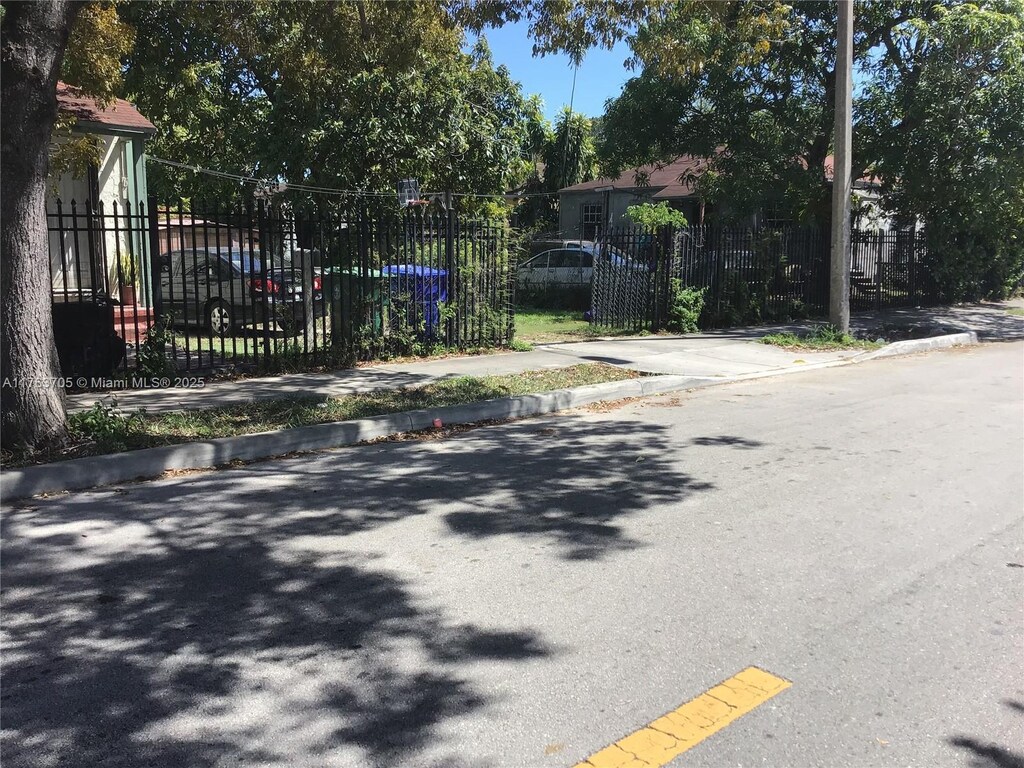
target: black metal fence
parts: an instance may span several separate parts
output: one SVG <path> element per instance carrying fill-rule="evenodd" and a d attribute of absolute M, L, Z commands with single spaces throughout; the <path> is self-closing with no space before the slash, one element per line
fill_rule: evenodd
<path fill-rule="evenodd" d="M 700 327 L 708 329 L 828 316 L 830 243 L 828 231 L 796 227 L 764 229 L 716 227 L 665 228 L 653 234 L 631 226 L 608 228 L 591 247 L 598 254 L 592 279 L 591 322 L 614 329 L 664 330 L 675 293 L 692 287 L 702 292 Z M 853 232 L 851 263 L 851 305 L 857 310 L 923 305 L 934 300 L 923 274 L 924 237 L 921 231 Z"/>
<path fill-rule="evenodd" d="M 63 375 L 91 384 L 93 377 L 110 377 L 114 372 L 127 370 L 136 366 L 138 345 L 154 322 L 151 297 L 145 289 L 150 271 L 150 219 L 143 206 L 133 209 L 131 205 L 71 201 L 67 205 L 58 200 L 48 212 L 48 248 L 55 338 Z"/>
<path fill-rule="evenodd" d="M 934 303 L 939 300 L 926 269 L 926 251 L 924 233 L 919 230 L 899 230 L 895 231 L 854 232 L 852 236 L 852 254 L 850 276 L 851 308 L 855 310 L 893 308 Z"/>
<path fill-rule="evenodd" d="M 438 349 L 504 345 L 511 341 L 514 325 L 514 270 L 510 262 L 507 229 L 504 223 L 461 218 L 451 213 L 371 211 L 366 208 L 303 210 L 256 201 L 242 206 L 158 204 L 151 200 L 147 209 L 55 203 L 49 215 L 51 277 L 58 342 L 64 375 L 93 379 L 123 373 L 157 376 L 176 372 L 273 371 L 337 365 Z"/>

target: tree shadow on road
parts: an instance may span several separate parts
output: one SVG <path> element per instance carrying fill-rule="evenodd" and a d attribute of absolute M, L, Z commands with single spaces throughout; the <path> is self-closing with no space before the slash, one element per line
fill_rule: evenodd
<path fill-rule="evenodd" d="M 252 763 L 287 764 L 290 757 L 321 754 L 327 763 L 343 758 L 356 745 L 375 764 L 391 763 L 431 738 L 437 724 L 481 706 L 484 698 L 458 673 L 458 662 L 490 658 L 511 664 L 550 653 L 532 633 L 494 630 L 448 622 L 438 611 L 416 604 L 402 580 L 358 564 L 324 564 L 311 557 L 282 558 L 265 542 L 232 538 L 204 548 L 178 547 L 171 536 L 160 536 L 142 551 L 86 563 L 52 577 L 31 575 L 46 563 L 26 551 L 5 551 L 5 628 L 8 638 L 4 689 L 5 765 L 210 766 L 230 755 Z M 30 542 L 44 553 L 76 547 L 59 535 Z"/>
<path fill-rule="evenodd" d="M 969 751 L 970 757 L 968 765 L 972 768 L 1024 768 L 1024 754 L 1006 748 L 993 743 L 987 743 L 981 740 L 962 735 L 949 738 L 950 745 Z M 1007 707 L 1017 712 L 1024 713 L 1024 703 L 1009 699 L 1002 702 Z"/>
<path fill-rule="evenodd" d="M 5 766 L 207 766 L 232 761 L 265 765 L 397 765 L 414 751 L 430 750 L 436 763 L 481 766 L 481 761 L 444 752 L 443 729 L 492 702 L 492 696 L 471 679 L 466 664 L 483 660 L 514 668 L 557 653 L 534 631 L 518 626 L 477 626 L 417 595 L 416 584 L 375 562 L 375 555 L 347 543 L 347 538 L 431 514 L 455 544 L 490 536 L 521 537 L 549 545 L 551 555 L 569 561 L 598 558 L 640 546 L 623 528 L 624 518 L 712 486 L 694 480 L 674 463 L 665 428 L 632 422 L 560 418 L 543 430 L 536 421 L 469 433 L 456 440 L 383 444 L 28 503 L 3 516 L 4 681 L 2 693 Z"/>

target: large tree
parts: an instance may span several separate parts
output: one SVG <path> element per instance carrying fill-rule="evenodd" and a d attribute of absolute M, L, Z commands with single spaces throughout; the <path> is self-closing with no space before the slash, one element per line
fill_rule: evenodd
<path fill-rule="evenodd" d="M 871 76 L 858 103 L 857 127 L 863 154 L 883 181 L 887 205 L 907 223 L 919 218 L 926 225 L 928 274 L 943 299 L 953 301 L 1001 294 L 1019 284 L 1024 272 L 1024 4 L 1019 0 L 996 0 L 975 5 L 936 6 L 927 24 L 917 20 L 890 31 L 882 40 L 884 53 L 869 65 Z"/>
<path fill-rule="evenodd" d="M 541 132 L 532 137 L 533 168 L 523 188 L 524 197 L 517 209 L 520 226 L 530 229 L 554 228 L 558 222 L 557 193 L 561 188 L 593 179 L 597 170 L 595 142 L 592 120 L 564 106 L 552 127 L 544 121 Z"/>
<path fill-rule="evenodd" d="M 525 148 L 539 113 L 504 67 L 495 67 L 484 41 L 463 53 L 461 32 L 437 2 L 379 3 L 283 3 L 256 0 L 228 3 L 164 2 L 123 5 L 122 14 L 138 31 L 140 42 L 127 61 L 127 93 L 159 127 L 150 152 L 173 160 L 298 184 L 351 189 L 393 189 L 397 178 L 417 176 L 425 188 L 500 193 L 526 173 Z M 236 184 L 154 166 L 151 175 L 152 191 L 162 195 L 239 192 Z"/>
<path fill-rule="evenodd" d="M 768 204 L 797 219 L 827 222 L 830 191 L 825 161 L 831 150 L 835 92 L 835 5 L 808 1 L 784 4 L 770 0 L 756 0 L 746 3 L 716 3 L 691 0 L 674 4 L 641 24 L 630 40 L 639 74 L 627 83 L 621 96 L 609 102 L 600 152 L 603 164 L 612 170 L 687 153 L 708 157 L 710 171 L 699 180 L 700 191 L 710 200 L 728 200 L 733 211 L 741 214 Z M 858 8 L 859 24 L 855 40 L 855 56 L 861 59 L 878 45 L 883 34 L 906 20 L 905 4 L 884 4 Z"/>
<path fill-rule="evenodd" d="M 71 28 L 82 6 L 65 0 L 41 2 L 4 3 L 0 49 L 0 102 L 3 106 L 0 141 L 3 182 L 0 186 L 0 371 L 2 378 L 0 439 L 5 449 L 53 447 L 66 440 L 67 428 L 62 387 L 56 385 L 60 373 L 53 333 L 47 254 L 48 247 L 45 203 L 51 133 L 57 117 L 56 88 Z"/>
<path fill-rule="evenodd" d="M 0 384 L 0 442 L 6 450 L 31 450 L 55 447 L 67 440 L 67 423 L 59 365 L 53 336 L 45 202 L 55 129 L 64 141 L 54 154 L 59 168 L 72 156 L 89 161 L 88 148 L 70 139 L 70 122 L 57 116 L 56 85 L 59 77 L 79 85 L 83 92 L 107 104 L 120 84 L 120 58 L 132 44 L 131 31 L 119 22 L 113 2 L 72 2 L 64 0 L 40 0 L 36 2 L 3 2 L 2 7 L 0 54 L 0 100 L 3 110 L 0 126 L 0 162 L 4 171 L 0 189 Z"/>
<path fill-rule="evenodd" d="M 582 12 L 539 0 L 502 11 L 531 19 L 543 50 L 558 47 L 575 53 L 572 37 L 601 45 L 621 34 L 628 38 L 638 73 L 606 108 L 599 151 L 604 169 L 610 172 L 687 153 L 709 157 L 709 169 L 697 186 L 709 200 L 727 200 L 736 214 L 771 206 L 796 219 L 827 223 L 830 186 L 825 160 L 832 147 L 835 76 L 835 5 L 830 3 L 757 0 L 742 3 L 681 0 L 644 5 L 616 3 L 617 14 L 597 24 Z M 1003 292 L 1022 280 L 1024 187 L 1022 183 L 1022 53 L 1024 34 L 1024 4 L 1019 0 L 983 0 L 974 4 L 946 0 L 903 0 L 892 3 L 857 3 L 854 52 L 861 92 L 856 104 L 854 178 L 869 173 L 880 178 L 888 205 L 904 223 L 922 221 L 929 235 L 929 272 L 941 297 L 956 300 Z"/>
<path fill-rule="evenodd" d="M 463 53 L 463 33 L 441 3 L 430 0 L 409 3 L 351 2 L 339 3 L 242 0 L 233 3 L 40 1 L 3 3 L 2 238 L 2 440 L 4 447 L 34 449 L 56 446 L 67 438 L 66 417 L 53 338 L 48 277 L 45 202 L 49 152 L 55 129 L 63 141 L 54 170 L 63 169 L 71 158 L 88 161 L 89 144 L 70 140 L 69 125 L 58 120 L 55 92 L 59 76 L 103 101 L 117 93 L 134 97 L 162 130 L 151 149 L 190 164 L 236 169 L 248 175 L 320 186 L 390 188 L 401 176 L 419 176 L 427 187 L 500 193 L 526 176 L 529 145 L 540 117 L 537 102 L 525 99 L 506 69 L 494 66 L 485 43 Z M 154 192 L 237 195 L 238 185 L 150 168 Z M 132 51 L 133 30 L 140 46 Z"/>

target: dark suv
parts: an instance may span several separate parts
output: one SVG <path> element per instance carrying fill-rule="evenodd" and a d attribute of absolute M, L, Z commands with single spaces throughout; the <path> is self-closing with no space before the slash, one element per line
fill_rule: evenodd
<path fill-rule="evenodd" d="M 304 288 L 300 266 L 286 259 L 271 258 L 264 266 L 259 253 L 225 248 L 200 248 L 163 254 L 160 258 L 160 287 L 164 313 L 172 313 L 176 323 L 207 326 L 215 335 L 225 336 L 243 326 L 268 320 L 295 327 L 303 327 L 305 318 Z M 312 274 L 306 281 L 313 291 L 311 302 L 315 318 L 325 313 L 320 269 L 308 267 Z"/>

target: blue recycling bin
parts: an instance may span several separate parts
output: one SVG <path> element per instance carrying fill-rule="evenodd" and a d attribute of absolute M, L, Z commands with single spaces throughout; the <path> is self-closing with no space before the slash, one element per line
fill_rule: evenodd
<path fill-rule="evenodd" d="M 448 274 L 446 270 L 428 267 L 423 265 L 404 264 L 384 266 L 381 271 L 389 280 L 392 307 L 395 311 L 404 312 L 405 318 L 409 325 L 416 327 L 419 322 L 423 322 L 423 331 L 426 337 L 436 337 L 441 331 L 441 314 L 439 304 L 448 300 Z"/>

